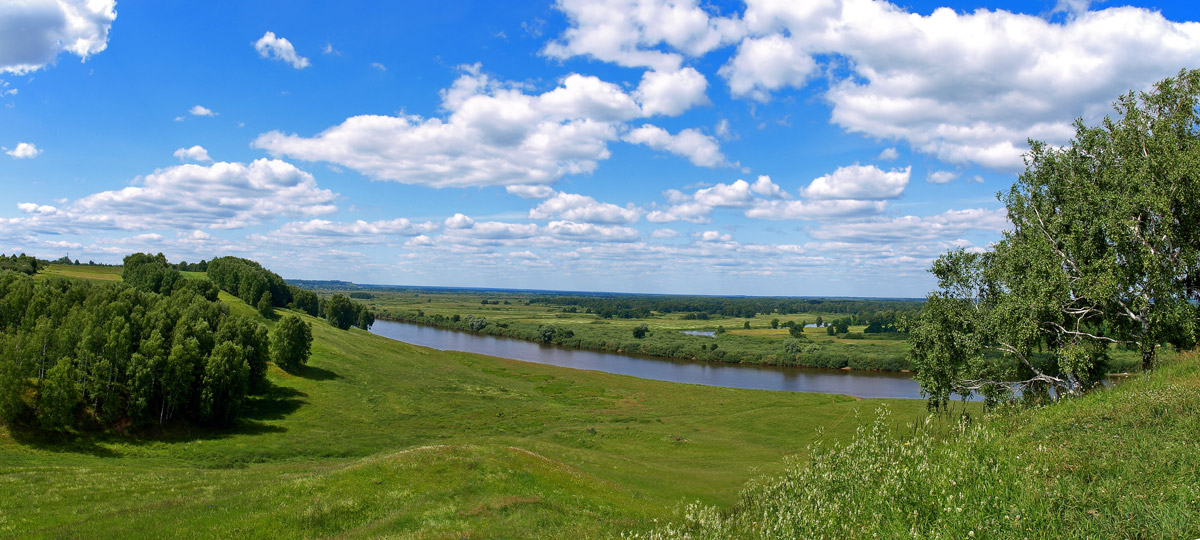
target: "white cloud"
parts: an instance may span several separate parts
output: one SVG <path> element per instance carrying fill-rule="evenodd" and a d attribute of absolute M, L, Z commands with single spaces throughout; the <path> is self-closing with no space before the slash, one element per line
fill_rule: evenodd
<path fill-rule="evenodd" d="M 58 210 L 56 207 L 48 205 L 39 205 L 32 203 L 18 203 L 18 209 L 24 213 L 28 214 L 47 215 L 54 215 Z"/>
<path fill-rule="evenodd" d="M 159 227 L 199 229 L 204 228 L 224 229 L 245 227 L 284 216 L 309 216 L 330 213 L 337 209 L 332 203 L 336 196 L 332 191 L 318 188 L 312 175 L 283 161 L 260 159 L 249 164 L 220 162 L 208 166 L 188 164 L 169 167 L 137 179 L 134 185 L 120 190 L 99 192 L 79 199 L 65 207 L 51 211 L 43 210 L 51 207 L 40 207 L 25 225 L 39 229 L 65 232 L 98 228 L 139 230 Z M 31 204 L 20 208 L 32 208 Z"/>
<path fill-rule="evenodd" d="M 197 116 L 208 117 L 216 116 L 217 113 L 206 107 L 200 105 L 196 105 L 189 109 L 189 113 L 193 116 Z"/>
<path fill-rule="evenodd" d="M 621 226 L 606 226 L 589 223 L 577 223 L 569 221 L 552 221 L 544 228 L 547 233 L 557 238 L 589 242 L 632 242 L 637 240 L 640 235 L 635 229 Z"/>
<path fill-rule="evenodd" d="M 806 2 L 749 0 L 743 12 L 720 16 L 697 6 L 696 0 L 561 0 L 558 7 L 567 15 L 569 27 L 544 50 L 551 57 L 587 56 L 625 66 L 648 66 L 665 71 L 677 69 L 686 58 L 699 58 L 715 48 L 738 44 L 720 71 L 733 94 L 763 101 L 787 88 L 805 87 L 821 71 L 828 82 L 823 96 L 832 107 L 831 121 L 844 129 L 878 139 L 908 142 L 911 148 L 950 163 L 973 163 L 1000 170 L 1019 170 L 1028 137 L 1063 144 L 1073 135 L 1072 121 L 1079 116 L 1092 123 L 1110 111 L 1111 99 L 1131 89 L 1142 90 L 1161 78 L 1176 74 L 1181 67 L 1200 65 L 1200 22 L 1172 22 L 1156 10 L 1122 6 L 1089 12 L 1087 0 L 1061 0 L 1057 9 L 1069 13 L 1063 20 L 998 10 L 978 9 L 965 14 L 943 7 L 923 15 L 882 0 L 825 0 Z"/>
<path fill-rule="evenodd" d="M 662 71 L 672 71 L 679 68 L 682 58 L 679 53 L 658 51 L 655 46 L 664 44 L 693 56 L 701 55 L 735 38 L 738 33 L 737 22 L 713 18 L 693 0 L 680 0 L 669 2 L 644 2 L 633 0 L 559 0 L 556 7 L 565 13 L 571 24 L 559 39 L 551 41 L 543 50 L 544 54 L 553 58 L 566 59 L 575 56 L 586 56 L 628 67 L 649 67 Z"/>
<path fill-rule="evenodd" d="M 749 97 L 761 101 L 768 101 L 771 92 L 787 86 L 800 87 L 817 71 L 817 63 L 793 42 L 779 35 L 772 35 L 762 38 L 747 38 L 738 46 L 737 53 L 728 63 L 721 67 L 718 73 L 728 81 L 732 95 L 740 97 Z"/>
<path fill-rule="evenodd" d="M 549 186 L 543 185 L 511 185 L 506 187 L 507 192 L 526 199 L 543 199 L 549 197 L 555 193 L 553 189 Z"/>
<path fill-rule="evenodd" d="M 383 64 L 379 62 L 371 62 L 369 66 L 381 72 L 385 72 L 387 71 L 387 67 Z"/>
<path fill-rule="evenodd" d="M 297 237 L 342 237 L 415 236 L 433 231 L 437 227 L 432 223 L 413 223 L 405 217 L 371 222 L 360 220 L 349 222 L 336 222 L 319 219 L 314 219 L 302 222 L 291 222 L 283 225 L 279 230 L 281 234 Z"/>
<path fill-rule="evenodd" d="M 667 239 L 679 237 L 681 233 L 673 229 L 667 228 L 655 229 L 651 234 L 651 238 L 662 239 Z"/>
<path fill-rule="evenodd" d="M 659 114 L 669 116 L 676 116 L 695 106 L 709 103 L 706 95 L 707 81 L 703 75 L 690 66 L 676 71 L 648 71 L 644 73 L 635 95 L 642 107 L 643 113 L 647 116 Z"/>
<path fill-rule="evenodd" d="M 965 210 L 950 210 L 938 215 L 925 217 L 907 216 L 884 220 L 822 225 L 809 234 L 817 239 L 859 243 L 902 244 L 915 241 L 942 240 L 952 240 L 972 230 L 998 233 L 1008 227 L 1006 210 L 1001 209 L 969 209 Z"/>
<path fill-rule="evenodd" d="M 805 195 L 814 199 L 889 199 L 899 197 L 910 180 L 911 166 L 902 170 L 896 169 L 886 172 L 872 165 L 851 165 L 839 168 L 833 173 L 814 179 L 804 191 Z"/>
<path fill-rule="evenodd" d="M 886 207 L 886 202 L 879 200 L 861 200 L 838 199 L 834 200 L 802 201 L 759 201 L 756 205 L 745 212 L 746 216 L 754 219 L 775 220 L 813 220 L 818 221 L 836 218 L 860 217 L 878 214 L 884 211 Z"/>
<path fill-rule="evenodd" d="M 558 193 L 529 211 L 530 219 L 546 219 L 561 218 L 566 220 L 590 223 L 623 224 L 630 224 L 635 223 L 641 218 L 642 210 L 631 206 L 623 207 L 610 203 L 601 203 L 589 196 L 565 193 Z"/>
<path fill-rule="evenodd" d="M 455 230 L 455 234 L 461 235 L 473 238 L 494 240 L 530 238 L 538 233 L 539 227 L 535 224 L 522 224 L 491 221 L 489 222 L 476 222 L 468 227 Z"/>
<path fill-rule="evenodd" d="M 953 171 L 937 170 L 939 171 L 933 171 L 928 174 L 926 181 L 930 183 L 943 184 L 948 183 L 956 179 L 960 176 L 960 173 Z"/>
<path fill-rule="evenodd" d="M 282 61 L 291 64 L 294 69 L 302 69 L 309 66 L 309 59 L 297 54 L 291 42 L 282 37 L 277 37 L 273 32 L 267 31 L 262 37 L 253 44 L 254 48 L 262 58 L 270 58 Z"/>
<path fill-rule="evenodd" d="M 468 228 L 474 225 L 475 221 L 470 217 L 460 213 L 456 213 L 444 221 L 444 226 L 449 229 L 463 229 Z"/>
<path fill-rule="evenodd" d="M 880 152 L 880 153 L 877 157 L 878 160 L 887 161 L 891 161 L 895 160 L 899 158 L 899 153 L 895 147 L 889 147 Z"/>
<path fill-rule="evenodd" d="M 769 198 L 790 199 L 791 195 L 784 191 L 777 185 L 772 182 L 769 176 L 764 175 L 760 175 L 751 187 L 752 191 L 760 196 Z"/>
<path fill-rule="evenodd" d="M 697 237 L 701 242 L 728 242 L 732 241 L 732 236 L 729 234 L 723 234 L 718 231 L 712 230 L 704 231 L 698 234 Z"/>
<path fill-rule="evenodd" d="M 19 142 L 14 148 L 5 152 L 8 155 L 16 159 L 30 159 L 35 157 L 43 151 L 39 149 L 33 144 L 25 142 Z"/>
<path fill-rule="evenodd" d="M 195 145 L 189 148 L 178 148 L 173 154 L 174 156 L 182 161 L 207 162 L 213 161 L 210 157 L 206 149 L 199 145 Z"/>
<path fill-rule="evenodd" d="M 61 52 L 73 53 L 85 62 L 90 56 L 106 50 L 109 30 L 116 17 L 115 0 L 24 0 L 15 2 L 0 2 L 0 73 L 22 74 L 40 69 L 55 62 Z"/>
<path fill-rule="evenodd" d="M 706 223 L 710 221 L 713 207 L 695 202 L 688 202 L 674 205 L 663 210 L 654 210 L 648 213 L 646 217 L 648 221 L 656 223 L 663 223 L 679 221 L 683 221 L 695 223 Z"/>
<path fill-rule="evenodd" d="M 730 184 L 719 183 L 711 187 L 697 190 L 693 196 L 695 201 L 706 206 L 734 208 L 747 206 L 754 201 L 751 185 L 740 179 Z"/>
<path fill-rule="evenodd" d="M 606 142 L 617 138 L 616 120 L 640 113 L 636 103 L 615 86 L 592 77 L 574 75 L 566 78 L 561 87 L 541 95 L 531 95 L 493 82 L 475 66 L 464 66 L 464 74 L 442 94 L 444 109 L 450 113 L 446 119 L 414 116 L 354 116 L 312 138 L 273 132 L 260 135 L 252 144 L 276 155 L 287 155 L 310 161 L 326 161 L 352 168 L 373 178 L 436 186 L 535 185 L 552 183 L 564 175 L 592 172 L 599 161 L 610 157 Z"/>
<path fill-rule="evenodd" d="M 647 124 L 632 130 L 623 137 L 625 141 L 635 144 L 644 144 L 655 150 L 664 151 L 688 158 L 694 165 L 706 167 L 719 167 L 727 165 L 726 159 L 720 151 L 719 145 L 715 139 L 694 129 L 685 129 L 674 135 L 659 127 Z"/>

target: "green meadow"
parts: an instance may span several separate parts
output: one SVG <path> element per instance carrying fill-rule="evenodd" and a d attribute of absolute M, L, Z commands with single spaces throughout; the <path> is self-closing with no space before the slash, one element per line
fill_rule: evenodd
<path fill-rule="evenodd" d="M 870 423 L 881 405 L 891 411 L 890 428 L 900 434 L 925 413 L 925 403 L 915 400 L 859 400 L 848 396 L 757 391 L 678 384 L 409 346 L 355 329 L 344 332 L 305 315 L 314 328 L 313 354 L 307 367 L 292 375 L 270 366 L 270 391 L 254 398 L 234 428 L 221 432 L 177 423 L 143 433 L 84 434 L 73 438 L 49 438 L 25 432 L 0 431 L 0 536 L 27 538 L 199 537 L 604 538 L 631 531 L 648 531 L 673 518 L 685 502 L 731 508 L 748 479 L 781 473 L 791 463 L 807 461 L 810 444 L 849 442 L 858 426 Z M 119 277 L 119 268 L 52 267 L 45 273 L 109 280 Z M 255 309 L 222 292 L 233 313 L 258 318 Z"/>

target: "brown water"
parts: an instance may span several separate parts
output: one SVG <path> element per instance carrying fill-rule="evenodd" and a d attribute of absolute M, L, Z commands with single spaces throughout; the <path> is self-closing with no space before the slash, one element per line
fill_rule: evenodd
<path fill-rule="evenodd" d="M 898 398 L 921 399 L 919 386 L 907 373 L 875 372 L 719 363 L 666 359 L 573 349 L 509 338 L 480 335 L 419 325 L 381 320 L 375 322 L 370 331 L 381 336 L 416 345 L 438 349 L 467 352 L 577 369 L 585 369 L 665 381 L 737 388 L 845 394 L 866 398 Z"/>

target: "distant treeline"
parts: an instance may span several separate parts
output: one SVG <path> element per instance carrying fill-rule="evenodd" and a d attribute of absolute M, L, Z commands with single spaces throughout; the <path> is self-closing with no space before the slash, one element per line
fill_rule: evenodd
<path fill-rule="evenodd" d="M 52 277 L 41 281 L 13 272 L 0 272 L 0 398 L 0 421 L 52 430 L 93 427 L 140 426 L 183 416 L 201 424 L 226 425 L 238 414 L 247 393 L 264 387 L 268 349 L 266 328 L 250 320 L 229 315 L 228 306 L 217 302 L 217 288 L 207 280 L 184 280 L 160 258 L 139 254 L 127 257 L 123 283 L 97 285 L 89 281 Z"/>
<path fill-rule="evenodd" d="M 9 270 L 22 273 L 28 275 L 33 275 L 44 265 L 43 261 L 40 261 L 34 257 L 28 256 L 23 253 L 19 255 L 14 254 L 10 256 L 0 255 L 0 271 Z"/>
<path fill-rule="evenodd" d="M 227 256 L 215 258 L 206 264 L 208 278 L 224 290 L 257 308 L 264 317 L 272 316 L 274 307 L 286 307 L 305 312 L 312 316 L 327 319 L 331 325 L 343 330 L 355 326 L 368 330 L 375 319 L 374 313 L 360 304 L 353 302 L 345 296 L 336 294 L 325 300 L 313 292 L 288 284 L 277 274 L 248 259 Z M 359 298 L 363 293 L 351 293 L 351 297 Z"/>
<path fill-rule="evenodd" d="M 916 313 L 923 304 L 922 300 L 850 299 L 758 297 L 715 297 L 636 295 L 536 295 L 528 299 L 529 304 L 543 304 L 575 307 L 577 311 L 596 314 L 603 318 L 637 319 L 650 317 L 655 313 L 680 313 L 694 314 L 693 319 L 714 316 L 752 318 L 760 314 L 782 314 L 832 313 L 866 317 L 877 312 Z"/>

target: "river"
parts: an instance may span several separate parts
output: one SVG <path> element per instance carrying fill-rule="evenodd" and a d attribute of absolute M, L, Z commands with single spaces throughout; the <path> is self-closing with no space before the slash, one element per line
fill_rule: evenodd
<path fill-rule="evenodd" d="M 393 321 L 379 320 L 369 329 L 372 333 L 403 342 L 436 349 L 467 352 L 577 369 L 585 369 L 665 381 L 736 388 L 844 394 L 865 398 L 921 398 L 919 386 L 908 374 L 740 364 L 729 364 L 657 358 L 573 349 L 509 338 L 489 336 Z"/>

